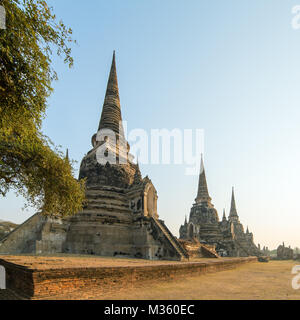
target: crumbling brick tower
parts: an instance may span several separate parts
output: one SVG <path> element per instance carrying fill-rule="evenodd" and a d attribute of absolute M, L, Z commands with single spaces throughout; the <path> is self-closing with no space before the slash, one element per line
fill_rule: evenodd
<path fill-rule="evenodd" d="M 157 192 L 149 177 L 142 178 L 138 164 L 133 163 L 133 157 L 130 153 L 130 147 L 124 136 L 116 68 L 115 53 L 114 53 L 98 131 L 92 138 L 92 148 L 82 160 L 80 168 L 79 179 L 86 178 L 86 196 L 87 202 L 82 212 L 66 219 L 52 218 L 46 217 L 38 213 L 31 218 L 0 242 L 0 253 L 43 253 L 51 254 L 58 253 L 89 254 L 107 256 L 124 256 L 151 259 L 160 259 L 179 260 L 188 258 L 188 254 L 159 217 L 157 211 Z"/>

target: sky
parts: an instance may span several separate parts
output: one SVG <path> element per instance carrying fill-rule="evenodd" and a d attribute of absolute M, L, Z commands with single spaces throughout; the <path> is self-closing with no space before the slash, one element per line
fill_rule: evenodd
<path fill-rule="evenodd" d="M 82 158 L 91 148 L 91 137 L 96 132 L 101 113 L 113 51 L 115 49 L 123 120 L 127 121 L 128 129 L 141 128 L 149 132 L 153 129 L 203 129 L 205 145 L 204 159 L 209 192 L 221 219 L 224 207 L 228 215 L 230 207 L 231 187 L 235 187 L 236 204 L 241 223 L 253 232 L 255 242 L 273 249 L 283 242 L 293 247 L 300 246 L 299 180 L 300 176 L 300 29 L 292 28 L 292 7 L 300 4 L 300 0 L 243 0 L 191 0 L 187 1 L 171 0 L 158 1 L 122 0 L 98 1 L 48 0 L 57 16 L 73 29 L 73 36 L 79 43 L 73 47 L 74 66 L 71 70 L 58 58 L 53 59 L 53 67 L 58 72 L 59 80 L 53 84 L 54 92 L 48 100 L 47 116 L 43 124 L 43 132 L 63 150 L 69 148 L 70 157 L 75 160 L 76 176 Z M 197 195 L 198 177 L 185 175 L 186 165 L 141 164 L 142 175 L 150 177 L 158 192 L 158 214 L 176 236 Z M 35 212 L 34 208 L 22 212 L 24 201 L 12 192 L 0 200 L 0 219 L 21 223 Z"/>

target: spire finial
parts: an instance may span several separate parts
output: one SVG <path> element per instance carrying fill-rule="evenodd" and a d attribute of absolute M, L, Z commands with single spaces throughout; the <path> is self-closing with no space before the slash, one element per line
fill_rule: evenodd
<path fill-rule="evenodd" d="M 119 93 L 117 75 L 116 66 L 115 51 L 113 51 L 113 56 L 112 61 L 107 87 L 106 93 L 103 106 L 100 122 L 99 124 L 98 131 L 102 129 L 109 129 L 113 131 L 119 135 L 119 136 L 124 137 L 124 130 L 120 124 L 122 121 Z"/>
<path fill-rule="evenodd" d="M 196 203 L 207 202 L 209 202 L 210 204 L 211 199 L 209 195 L 208 190 L 207 184 L 205 171 L 203 158 L 203 154 L 201 154 L 200 174 L 199 176 L 198 191 L 196 200 Z"/>
<path fill-rule="evenodd" d="M 204 164 L 203 153 L 201 153 L 201 158 L 200 171 L 200 175 L 205 169 L 204 168 Z"/>
<path fill-rule="evenodd" d="M 116 54 L 114 49 L 113 52 L 113 58 L 112 65 L 115 65 L 115 70 L 116 68 L 116 60 L 115 62 L 116 58 Z"/>
<path fill-rule="evenodd" d="M 238 217 L 238 214 L 237 213 L 235 200 L 234 187 L 232 187 L 232 191 L 231 206 L 229 217 Z"/>
<path fill-rule="evenodd" d="M 139 184 L 142 180 L 142 177 L 139 166 L 138 157 L 137 159 L 136 170 L 134 176 L 134 182 L 135 184 Z"/>
<path fill-rule="evenodd" d="M 226 221 L 227 220 L 226 217 L 225 207 L 223 210 L 223 221 Z"/>
<path fill-rule="evenodd" d="M 65 160 L 66 159 L 69 163 L 69 150 L 67 147 L 66 152 Z"/>

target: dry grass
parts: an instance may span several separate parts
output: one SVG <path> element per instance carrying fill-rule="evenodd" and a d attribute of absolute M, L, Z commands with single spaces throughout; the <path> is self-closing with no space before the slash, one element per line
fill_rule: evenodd
<path fill-rule="evenodd" d="M 150 284 L 141 284 L 137 287 L 133 288 L 128 288 L 114 293 L 112 292 L 106 295 L 89 295 L 88 292 L 73 293 L 71 298 L 70 296 L 64 298 L 80 299 L 82 297 L 92 299 L 108 300 L 112 299 L 121 300 L 140 299 L 163 300 L 184 300 L 186 299 L 197 300 L 268 300 L 272 299 L 279 300 L 285 300 L 289 299 L 300 300 L 300 290 L 294 290 L 291 285 L 292 277 L 291 270 L 293 266 L 297 264 L 293 261 L 272 261 L 268 263 L 251 263 L 243 265 L 233 270 L 224 271 L 193 277 L 165 282 L 156 281 Z M 56 298 L 62 299 L 65 297 L 57 297 Z"/>
<path fill-rule="evenodd" d="M 292 267 L 300 263 L 293 261 L 271 261 L 268 263 L 261 263 L 255 262 L 241 265 L 235 269 L 196 276 L 181 277 L 175 280 L 167 281 L 156 281 L 141 283 L 137 285 L 127 287 L 117 291 L 111 290 L 104 295 L 94 291 L 84 290 L 76 291 L 69 295 L 52 297 L 49 299 L 91 299 L 108 300 L 112 299 L 121 300 L 137 300 L 141 299 L 160 300 L 241 300 L 249 299 L 266 300 L 274 299 L 279 300 L 293 299 L 300 300 L 300 290 L 294 290 L 290 284 L 294 275 L 291 274 Z M 132 259 L 127 259 L 79 256 L 67 256 L 61 255 L 54 257 L 14 256 L 1 256 L 6 260 L 32 268 L 43 269 L 49 269 L 73 267 L 91 267 L 142 266 L 149 265 L 183 263 L 185 262 L 155 261 Z M 201 262 L 208 262 L 213 263 L 219 259 L 201 259 Z"/>

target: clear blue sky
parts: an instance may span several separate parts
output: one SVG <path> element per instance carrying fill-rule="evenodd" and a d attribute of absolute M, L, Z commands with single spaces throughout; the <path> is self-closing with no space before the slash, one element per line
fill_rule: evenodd
<path fill-rule="evenodd" d="M 53 6 L 58 17 L 74 29 L 74 37 L 78 42 L 73 51 L 75 62 L 74 68 L 70 70 L 59 60 L 55 58 L 54 65 L 59 75 L 59 81 L 54 84 L 55 90 L 49 101 L 49 107 L 43 130 L 56 144 L 69 149 L 71 158 L 78 161 L 77 170 L 84 154 L 91 148 L 90 139 L 96 131 L 102 107 L 113 50 L 116 50 L 119 83 L 123 118 L 128 121 L 129 129 L 140 128 L 148 130 L 158 128 L 205 129 L 205 164 L 210 194 L 221 217 L 224 206 L 229 212 L 231 187 L 235 186 L 237 207 L 241 222 L 253 232 L 256 242 L 274 249 L 284 240 L 287 245 L 300 246 L 299 182 L 300 178 L 300 32 L 291 27 L 292 14 L 290 9 L 300 1 L 264 0 L 213 0 L 165 1 L 115 0 L 108 1 L 90 0 L 82 2 L 71 0 L 53 0 L 48 2 Z M 175 165 L 145 165 L 141 167 L 143 175 L 149 175 L 158 191 L 159 215 L 176 235 L 196 196 L 198 177 L 185 175 L 185 166 Z M 22 212 L 23 200 L 10 194 L 6 199 L 0 199 L 0 219 L 22 222 L 35 211 Z"/>

